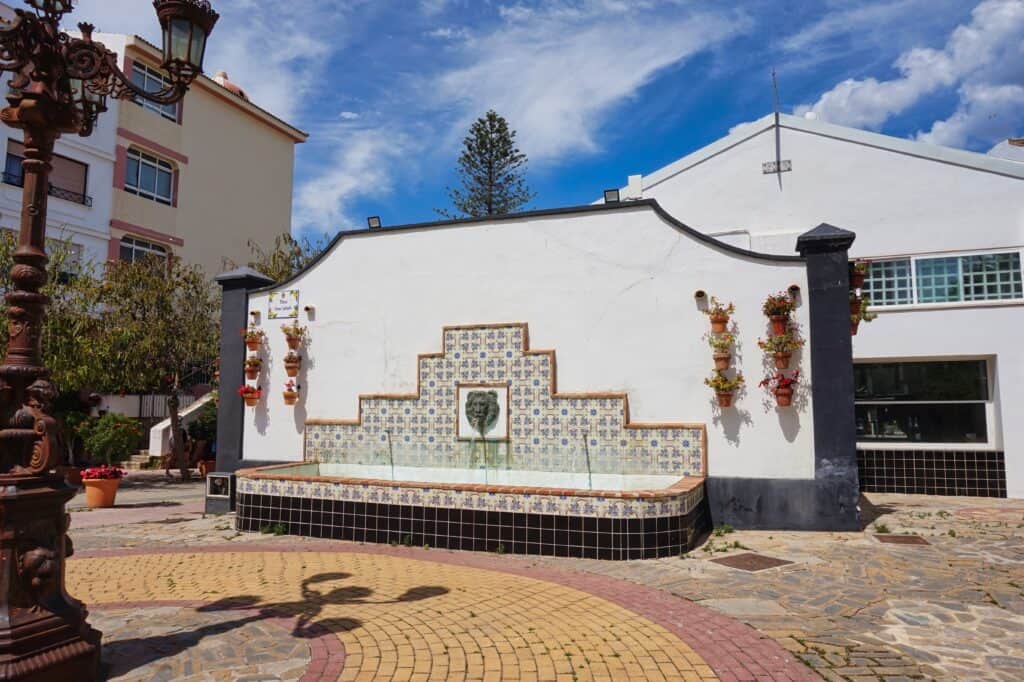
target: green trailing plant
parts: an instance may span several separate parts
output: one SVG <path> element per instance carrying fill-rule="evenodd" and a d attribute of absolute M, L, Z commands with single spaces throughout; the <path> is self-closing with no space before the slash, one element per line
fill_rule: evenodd
<path fill-rule="evenodd" d="M 780 353 L 791 353 L 797 349 L 805 346 L 805 340 L 799 338 L 792 332 L 770 336 L 766 339 L 759 339 L 757 343 L 763 352 L 771 354 Z"/>
<path fill-rule="evenodd" d="M 89 424 L 85 428 L 79 427 L 85 449 L 91 456 L 101 459 L 109 466 L 126 460 L 138 450 L 143 431 L 137 420 L 112 413 L 108 413 L 99 418 L 82 424 Z"/>
<path fill-rule="evenodd" d="M 767 297 L 763 303 L 762 310 L 765 316 L 770 317 L 788 317 L 795 308 L 795 299 L 787 292 L 778 292 Z"/>
<path fill-rule="evenodd" d="M 723 372 L 716 372 L 710 377 L 704 379 L 704 383 L 718 393 L 730 394 L 735 392 L 744 385 L 745 380 L 742 374 L 737 372 L 735 376 L 731 378 L 726 376 Z"/>

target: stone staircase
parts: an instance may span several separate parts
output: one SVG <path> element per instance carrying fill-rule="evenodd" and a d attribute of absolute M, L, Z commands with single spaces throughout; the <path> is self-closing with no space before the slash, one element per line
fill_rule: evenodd
<path fill-rule="evenodd" d="M 128 470 L 140 470 L 152 468 L 159 465 L 160 456 L 150 455 L 149 450 L 141 450 L 136 454 L 131 456 L 127 461 L 123 462 L 123 467 Z"/>

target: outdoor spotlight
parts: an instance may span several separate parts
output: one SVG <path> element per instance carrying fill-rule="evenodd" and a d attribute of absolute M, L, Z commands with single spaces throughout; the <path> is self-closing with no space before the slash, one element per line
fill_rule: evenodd
<path fill-rule="evenodd" d="M 369 229 L 380 229 L 382 224 L 380 216 L 371 216 L 367 218 L 367 224 Z"/>
<path fill-rule="evenodd" d="M 611 203 L 616 203 L 620 202 L 620 193 L 618 189 L 606 189 L 604 192 L 604 201 L 606 204 Z"/>

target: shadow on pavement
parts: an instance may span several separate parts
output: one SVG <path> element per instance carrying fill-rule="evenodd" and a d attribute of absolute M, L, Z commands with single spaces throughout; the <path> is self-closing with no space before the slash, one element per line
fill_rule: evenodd
<path fill-rule="evenodd" d="M 307 639 L 354 630 L 362 626 L 363 622 L 355 618 L 335 617 L 317 620 L 326 605 L 367 604 L 392 604 L 414 602 L 447 594 L 451 590 L 442 586 L 422 586 L 411 588 L 394 599 L 372 600 L 373 589 L 355 585 L 341 586 L 325 591 L 313 589 L 313 585 L 348 579 L 352 574 L 340 572 L 329 572 L 311 576 L 302 581 L 302 599 L 294 602 L 262 603 L 262 598 L 256 595 L 242 595 L 229 597 L 195 608 L 200 613 L 237 611 L 249 614 L 236 619 L 200 627 L 193 630 L 156 636 L 129 639 L 105 643 L 102 652 L 104 677 L 120 676 L 164 658 L 175 656 L 195 646 L 206 637 L 220 635 L 250 623 L 273 618 L 297 618 L 290 634 L 296 638 Z"/>

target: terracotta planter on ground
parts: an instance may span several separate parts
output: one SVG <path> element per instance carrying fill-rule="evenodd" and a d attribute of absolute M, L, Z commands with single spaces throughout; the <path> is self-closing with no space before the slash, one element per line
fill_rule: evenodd
<path fill-rule="evenodd" d="M 247 407 L 254 407 L 258 404 L 260 396 L 253 394 L 248 394 L 243 396 L 244 401 Z"/>
<path fill-rule="evenodd" d="M 733 399 L 733 393 L 723 393 L 719 392 L 721 393 L 716 393 L 716 395 L 719 407 L 726 408 L 731 407 Z"/>
<path fill-rule="evenodd" d="M 301 337 L 298 336 L 286 335 L 286 339 L 288 348 L 292 350 L 295 350 L 299 348 L 301 344 Z"/>
<path fill-rule="evenodd" d="M 298 393 L 294 391 L 284 391 L 283 394 L 284 401 L 286 405 L 294 405 L 297 401 L 298 397 Z"/>
<path fill-rule="evenodd" d="M 296 377 L 301 367 L 301 359 L 293 361 L 285 361 L 284 365 L 288 377 Z"/>
<path fill-rule="evenodd" d="M 85 487 L 85 495 L 87 506 L 91 508 L 106 508 L 114 506 L 115 498 L 121 479 L 90 479 L 82 481 Z"/>
<path fill-rule="evenodd" d="M 773 354 L 775 367 L 778 369 L 788 369 L 790 364 L 792 353 L 790 352 L 777 352 Z"/>
<path fill-rule="evenodd" d="M 731 353 L 714 353 L 713 356 L 715 364 L 715 371 L 722 371 L 726 370 L 730 367 L 731 359 Z"/>
<path fill-rule="evenodd" d="M 773 334 L 778 335 L 786 333 L 790 319 L 788 315 L 772 315 L 770 318 Z"/>
<path fill-rule="evenodd" d="M 791 406 L 794 389 L 790 387 L 786 387 L 784 388 L 777 388 L 775 391 L 775 396 L 777 401 L 777 405 L 781 407 L 786 407 Z"/>
<path fill-rule="evenodd" d="M 259 376 L 260 370 L 260 366 L 246 366 L 245 371 L 245 375 L 248 380 L 256 380 Z"/>
<path fill-rule="evenodd" d="M 710 316 L 711 328 L 712 333 L 723 333 L 727 331 L 727 327 L 730 317 L 727 315 Z"/>
<path fill-rule="evenodd" d="M 247 339 L 245 343 L 249 351 L 256 351 L 259 349 L 260 343 L 259 339 L 253 340 L 249 340 Z"/>

